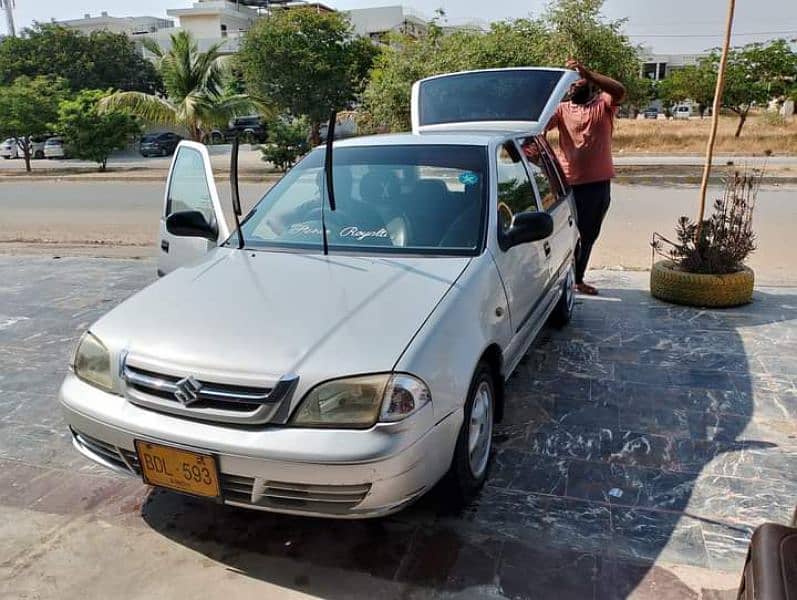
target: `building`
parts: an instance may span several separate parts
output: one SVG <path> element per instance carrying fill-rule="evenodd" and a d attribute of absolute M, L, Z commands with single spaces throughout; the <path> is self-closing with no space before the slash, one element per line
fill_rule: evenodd
<path fill-rule="evenodd" d="M 124 33 L 131 36 L 150 34 L 162 29 L 174 28 L 174 21 L 150 16 L 124 17 L 114 17 L 103 11 L 100 15 L 96 16 L 86 13 L 83 18 L 51 22 L 87 34 L 98 31 L 108 31 L 114 33 Z"/>
<path fill-rule="evenodd" d="M 133 37 L 145 36 L 154 39 L 164 50 L 170 47 L 172 34 L 179 30 L 184 30 L 190 33 L 196 41 L 200 51 L 204 51 L 216 43 L 222 42 L 222 52 L 228 54 L 238 52 L 244 34 L 259 20 L 278 10 L 288 10 L 299 7 L 312 9 L 322 12 L 335 12 L 331 7 L 319 2 L 305 2 L 298 0 L 194 0 L 192 7 L 168 9 L 166 14 L 174 20 L 151 17 L 113 17 L 104 12 L 99 16 L 84 15 L 84 18 L 57 22 L 61 25 L 87 33 L 104 30 L 127 34 Z M 428 20 L 421 15 L 403 6 L 396 5 L 384 7 L 356 9 L 347 12 L 356 33 L 378 42 L 389 32 L 399 32 L 418 38 L 428 31 Z"/>
<path fill-rule="evenodd" d="M 388 32 L 399 32 L 416 38 L 421 36 L 428 31 L 428 20 L 418 13 L 402 6 L 391 6 L 348 10 L 347 13 L 356 33 L 379 42 Z"/>
<path fill-rule="evenodd" d="M 706 56 L 706 53 L 686 54 L 676 54 L 666 55 L 653 53 L 650 48 L 643 48 L 640 55 L 641 65 L 641 76 L 657 81 L 664 79 L 672 71 L 690 65 L 696 65 L 702 57 Z"/>

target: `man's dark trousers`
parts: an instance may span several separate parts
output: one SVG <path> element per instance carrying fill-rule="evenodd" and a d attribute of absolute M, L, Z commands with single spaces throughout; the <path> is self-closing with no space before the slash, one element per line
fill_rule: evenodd
<path fill-rule="evenodd" d="M 576 283 L 583 283 L 584 274 L 587 268 L 592 248 L 600 233 L 602 223 L 610 204 L 610 180 L 572 185 L 576 207 L 578 227 L 581 239 L 576 258 Z"/>

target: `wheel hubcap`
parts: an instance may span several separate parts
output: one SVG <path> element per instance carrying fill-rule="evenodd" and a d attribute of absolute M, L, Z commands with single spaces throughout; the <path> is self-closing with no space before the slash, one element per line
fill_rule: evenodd
<path fill-rule="evenodd" d="M 491 439 L 493 420 L 493 402 L 492 393 L 489 383 L 482 381 L 477 388 L 469 421 L 468 438 L 469 460 L 472 473 L 477 480 L 483 475 L 488 462 L 491 446 Z"/>
<path fill-rule="evenodd" d="M 575 281 L 574 268 L 571 266 L 568 273 L 565 285 L 565 291 L 566 301 L 568 312 L 570 312 L 573 310 L 575 299 L 574 287 Z"/>

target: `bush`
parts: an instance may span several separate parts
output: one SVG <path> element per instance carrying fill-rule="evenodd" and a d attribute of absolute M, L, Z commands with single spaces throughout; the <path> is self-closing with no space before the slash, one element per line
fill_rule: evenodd
<path fill-rule="evenodd" d="M 713 215 L 699 228 L 697 223 L 684 216 L 679 219 L 676 228 L 677 241 L 671 241 L 655 232 L 651 244 L 655 252 L 673 261 L 679 269 L 691 273 L 714 274 L 727 274 L 741 271 L 745 260 L 756 248 L 756 239 L 752 229 L 752 219 L 755 202 L 763 175 L 761 171 L 755 170 L 750 174 L 736 172 L 726 179 L 723 197 L 715 200 Z"/>
<path fill-rule="evenodd" d="M 101 171 L 105 171 L 108 158 L 114 150 L 125 148 L 131 135 L 141 131 L 137 122 L 128 112 L 118 109 L 99 111 L 98 104 L 108 93 L 100 90 L 83 90 L 70 100 L 65 100 L 60 103 L 57 129 L 63 134 L 64 140 L 74 157 L 97 162 Z"/>
<path fill-rule="evenodd" d="M 294 165 L 298 158 L 306 153 L 309 148 L 307 138 L 308 128 L 307 121 L 303 119 L 297 119 L 291 120 L 285 117 L 275 119 L 269 124 L 268 131 L 269 139 L 267 144 L 260 146 L 261 160 L 271 163 L 283 173 Z"/>

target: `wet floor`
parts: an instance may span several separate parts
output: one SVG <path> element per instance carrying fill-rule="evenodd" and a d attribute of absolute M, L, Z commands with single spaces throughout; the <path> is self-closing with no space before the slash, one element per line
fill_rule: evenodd
<path fill-rule="evenodd" d="M 95 318 L 154 279 L 154 265 L 147 261 L 0 257 L 0 528 L 0 597 L 175 597 L 191 592 L 194 596 L 368 598 L 626 598 L 732 598 L 752 529 L 764 521 L 790 522 L 797 491 L 797 288 L 761 288 L 751 306 L 723 311 L 702 311 L 665 305 L 648 297 L 644 273 L 596 273 L 603 296 L 580 300 L 573 323 L 563 331 L 547 331 L 509 382 L 506 416 L 496 431 L 495 458 L 488 485 L 472 505 L 460 509 L 448 503 L 443 489 L 436 489 L 412 508 L 390 518 L 364 522 L 328 521 L 249 512 L 146 488 L 140 481 L 112 475 L 74 452 L 54 398 L 76 339 Z"/>

